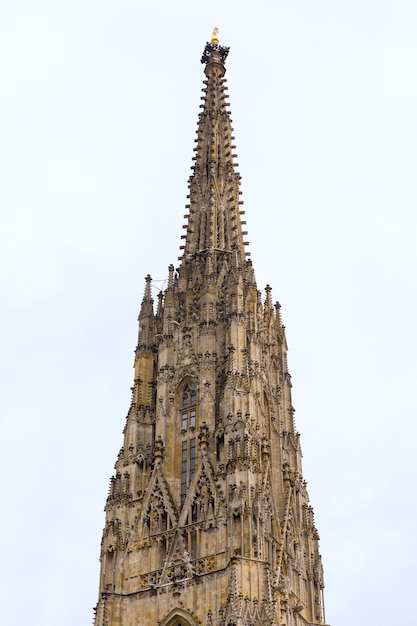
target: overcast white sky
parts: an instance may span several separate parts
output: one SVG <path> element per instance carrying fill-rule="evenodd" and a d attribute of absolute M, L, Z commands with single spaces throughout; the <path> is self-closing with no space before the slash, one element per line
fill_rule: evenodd
<path fill-rule="evenodd" d="M 138 312 L 147 272 L 155 279 L 155 296 L 170 263 L 177 264 L 203 74 L 199 58 L 215 24 L 220 28 L 222 44 L 230 46 L 227 74 L 252 257 L 260 289 L 270 282 L 286 323 L 296 419 L 304 451 L 304 473 L 316 514 L 325 571 L 327 620 L 332 626 L 414 624 L 415 619 L 416 497 L 416 397 L 417 17 L 416 0 L 259 0 L 165 1 L 153 2 L 81 0 L 0 0 L 0 308 L 2 549 L 0 571 L 0 615 L 7 626 L 77 626 L 91 623 L 98 590 L 98 559 L 108 482 L 122 439 L 122 430 L 129 403 Z"/>

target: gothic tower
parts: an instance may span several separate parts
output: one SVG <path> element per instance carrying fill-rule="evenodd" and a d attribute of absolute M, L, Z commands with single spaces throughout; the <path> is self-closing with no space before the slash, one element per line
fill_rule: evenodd
<path fill-rule="evenodd" d="M 228 107 L 224 65 L 229 50 L 219 44 L 216 29 L 203 54 L 205 79 L 195 147 L 179 268 L 170 265 L 167 287 L 154 310 L 149 274 L 139 315 L 139 336 L 135 354 L 132 399 L 123 433 L 125 439 L 117 459 L 105 508 L 106 518 L 102 541 L 99 598 L 95 613 L 95 626 L 270 626 L 302 626 L 325 623 L 323 597 L 323 574 L 314 517 L 302 473 L 300 439 L 295 429 L 285 333 L 278 302 L 273 303 L 269 284 L 262 299 L 246 245 L 239 175 L 236 170 L 233 132 Z"/>

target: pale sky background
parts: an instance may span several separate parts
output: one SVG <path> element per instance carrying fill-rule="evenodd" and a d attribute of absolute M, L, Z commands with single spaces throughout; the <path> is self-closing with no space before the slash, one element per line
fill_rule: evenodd
<path fill-rule="evenodd" d="M 415 0 L 257 0 L 168 1 L 0 0 L 0 205 L 1 497 L 0 616 L 6 626 L 91 626 L 98 590 L 99 550 L 104 518 L 103 509 L 129 403 L 138 312 L 147 272 L 153 275 L 156 295 L 171 262 L 177 263 L 203 77 L 200 56 L 213 27 L 219 25 L 222 45 L 230 46 L 227 74 L 252 257 L 260 289 L 270 282 L 286 323 L 296 420 L 304 452 L 304 474 L 315 511 L 325 571 L 327 620 L 332 626 L 417 624 L 414 604 L 417 548 L 416 459 L 417 185 L 417 4 Z"/>

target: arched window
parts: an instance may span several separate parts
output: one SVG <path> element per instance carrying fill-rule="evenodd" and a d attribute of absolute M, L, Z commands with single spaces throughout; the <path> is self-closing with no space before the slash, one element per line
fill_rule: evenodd
<path fill-rule="evenodd" d="M 195 470 L 196 460 L 196 439 L 194 435 L 197 423 L 197 384 L 193 381 L 188 381 L 184 386 L 182 390 L 181 401 L 181 431 L 182 435 L 181 450 L 181 502 L 184 502 L 188 485 L 191 480 Z"/>
<path fill-rule="evenodd" d="M 196 384 L 193 382 L 188 382 L 183 389 L 182 398 L 181 430 L 186 431 L 190 429 L 195 429 L 196 425 L 196 403 L 197 395 Z"/>
<path fill-rule="evenodd" d="M 160 622 L 160 626 L 197 626 L 197 623 L 193 617 L 187 612 L 181 609 L 177 608 L 170 612 L 168 616 L 167 616 Z"/>

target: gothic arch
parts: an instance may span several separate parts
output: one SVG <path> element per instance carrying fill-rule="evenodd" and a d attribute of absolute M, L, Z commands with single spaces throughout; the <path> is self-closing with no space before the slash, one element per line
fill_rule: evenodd
<path fill-rule="evenodd" d="M 192 381 L 197 383 L 199 378 L 198 373 L 198 369 L 191 364 L 186 366 L 181 367 L 178 372 L 174 376 L 172 389 L 176 393 L 184 386 L 189 382 Z"/>
<path fill-rule="evenodd" d="M 198 626 L 196 621 L 191 615 L 191 614 L 179 608 L 174 609 L 161 621 L 159 626 Z"/>
<path fill-rule="evenodd" d="M 178 404 L 181 408 L 182 412 L 183 410 L 187 411 L 192 408 L 196 409 L 198 404 L 197 391 L 197 383 L 195 379 L 190 377 L 185 377 L 182 381 L 178 388 L 179 400 Z M 196 425 L 195 422 L 191 424 L 195 428 Z M 185 427 L 188 428 L 190 424 Z"/>

